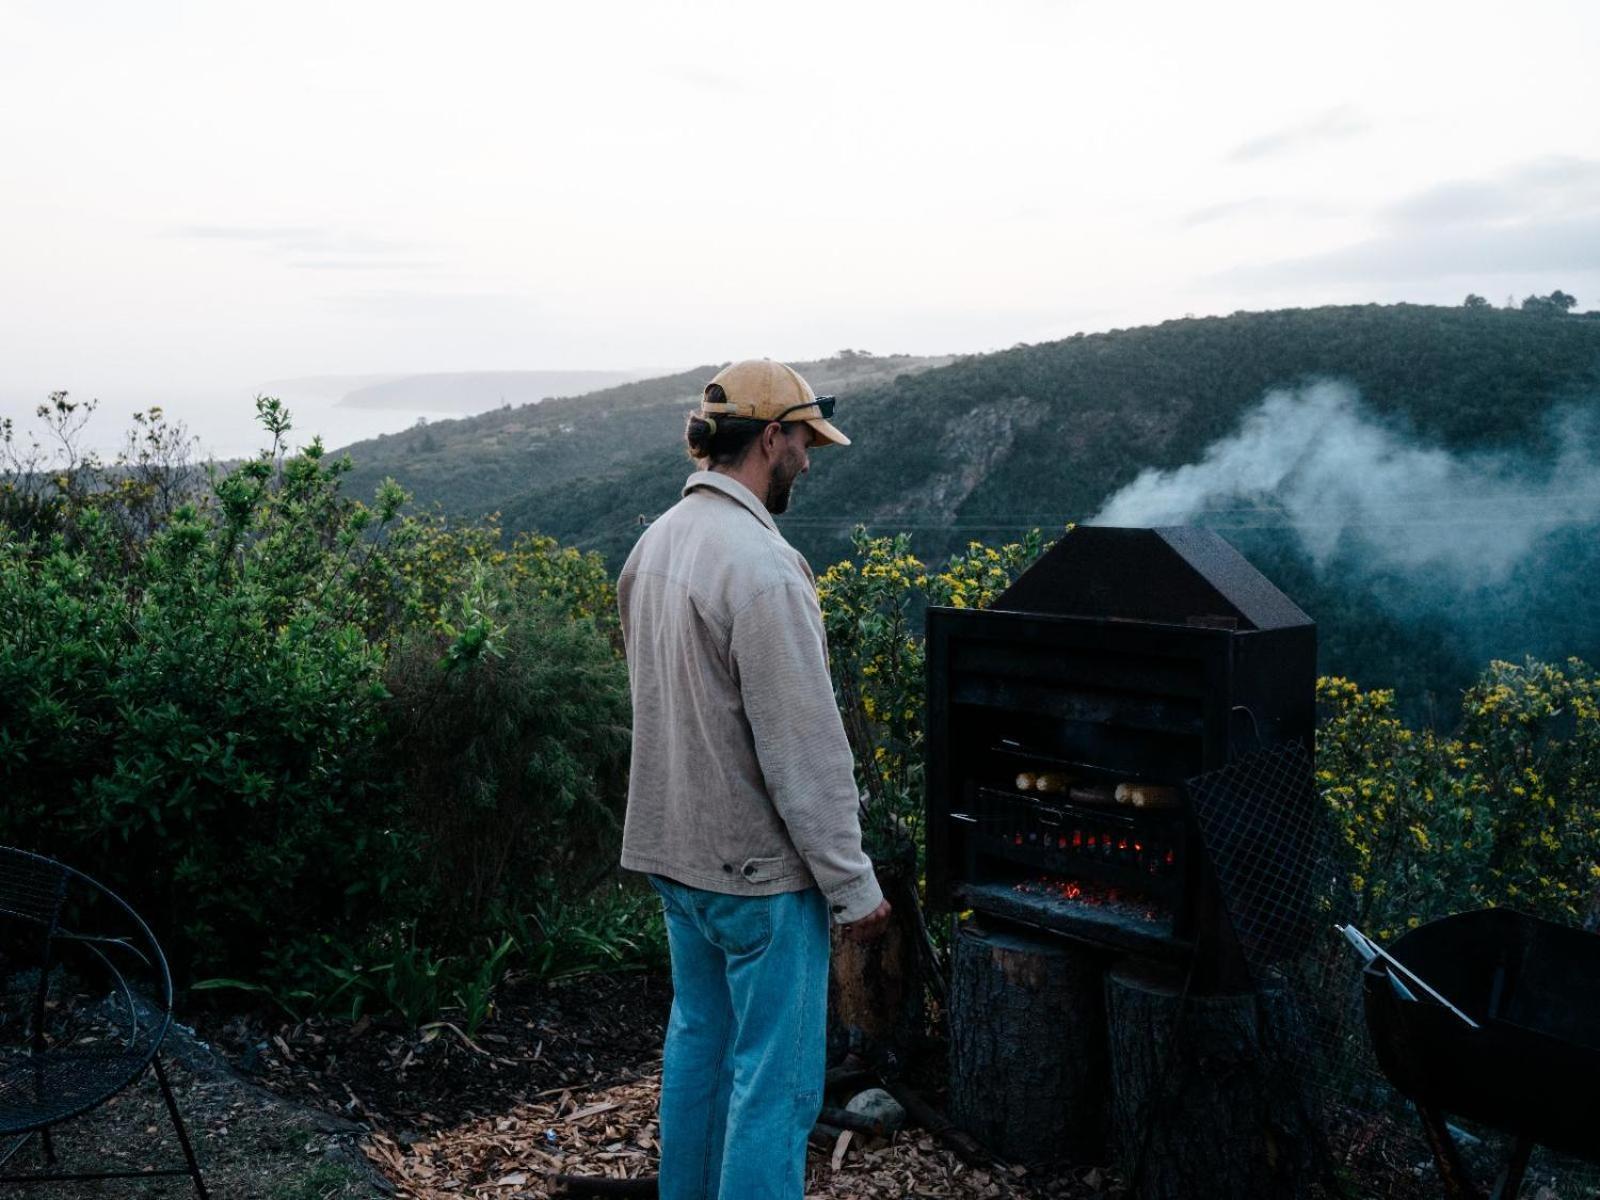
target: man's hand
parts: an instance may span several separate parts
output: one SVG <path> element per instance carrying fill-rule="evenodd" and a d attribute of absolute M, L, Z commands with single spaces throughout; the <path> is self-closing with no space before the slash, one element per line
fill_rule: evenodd
<path fill-rule="evenodd" d="M 843 936 L 851 941 L 860 942 L 869 942 L 881 936 L 887 927 L 891 913 L 891 906 L 885 898 L 872 913 L 856 921 L 842 926 Z"/>

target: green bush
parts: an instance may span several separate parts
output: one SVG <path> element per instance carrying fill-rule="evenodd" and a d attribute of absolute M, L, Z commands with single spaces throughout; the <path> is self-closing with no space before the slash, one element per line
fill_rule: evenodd
<path fill-rule="evenodd" d="M 281 427 L 270 451 L 214 482 L 210 495 L 178 504 L 148 535 L 130 539 L 105 491 L 60 494 L 58 528 L 34 538 L 0 526 L 0 782 L 9 800 L 0 816 L 0 839 L 59 856 L 121 891 L 162 930 L 179 970 L 248 970 L 280 932 L 356 920 L 370 901 L 405 880 L 416 844 L 395 829 L 400 799 L 374 757 L 381 729 L 382 663 L 363 631 L 362 577 L 378 552 L 369 534 L 395 518 L 399 496 L 387 488 L 376 512 L 337 495 L 342 464 L 327 461 L 316 444 L 295 458 L 281 456 Z M 281 412 L 263 405 L 263 417 L 282 425 Z"/>
<path fill-rule="evenodd" d="M 423 925 L 431 937 L 452 938 L 482 928 L 491 908 L 513 906 L 556 889 L 583 894 L 615 870 L 630 744 L 630 703 L 626 670 L 607 637 L 589 617 L 575 618 L 548 598 L 522 599 L 516 586 L 484 568 L 446 608 L 438 627 L 412 631 L 398 644 L 387 666 L 389 740 L 401 775 L 406 826 L 424 838 L 429 848 L 423 874 L 436 900 Z"/>
<path fill-rule="evenodd" d="M 341 494 L 349 460 L 328 458 L 318 444 L 287 454 L 288 414 L 273 400 L 258 402 L 270 448 L 228 471 L 187 466 L 181 433 L 142 417 L 143 442 L 108 467 L 74 450 L 86 411 L 58 396 L 40 410 L 67 463 L 50 474 L 38 453 L 16 453 L 10 424 L 0 430 L 0 783 L 0 840 L 58 856 L 120 890 L 157 927 L 181 980 L 207 974 L 265 989 L 296 1008 L 369 1003 L 417 1016 L 458 1002 L 482 1016 L 509 950 L 483 973 L 503 937 L 485 924 L 490 908 L 530 911 L 559 887 L 579 893 L 612 866 L 628 746 L 627 676 L 614 648 L 614 594 L 597 559 L 531 536 L 502 549 L 497 528 L 400 515 L 406 497 L 387 482 L 369 507 Z M 487 953 L 441 955 L 436 946 L 478 946 L 497 934 Z"/>
<path fill-rule="evenodd" d="M 1383 939 L 1450 911 L 1503 905 L 1575 925 L 1600 914 L 1600 675 L 1576 658 L 1564 664 L 1494 662 L 1463 696 L 1460 723 L 1452 734 L 1408 728 L 1396 715 L 1393 692 L 1363 691 L 1347 680 L 1327 678 L 1318 682 L 1323 714 L 1317 749 L 1317 776 L 1349 859 L 1359 922 Z"/>
<path fill-rule="evenodd" d="M 496 994 L 508 979 L 562 980 L 590 974 L 665 969 L 669 965 L 665 928 L 658 899 L 647 887 L 619 881 L 573 900 L 556 895 L 525 909 L 495 908 L 485 925 L 499 932 L 462 942 L 463 950 L 445 955 L 418 941 L 414 927 L 377 932 L 355 945 L 325 934 L 304 938 L 274 952 L 261 980 L 214 978 L 197 982 L 196 990 L 240 992 L 264 997 L 296 1021 L 318 1012 L 351 1020 L 367 1015 L 391 1016 L 414 1030 L 447 1020 L 471 1039 L 494 1010 Z"/>
<path fill-rule="evenodd" d="M 995 548 L 972 542 L 965 553 L 951 557 L 942 570 L 931 570 L 911 554 L 909 536 L 871 537 L 859 526 L 852 535 L 853 556 L 831 566 L 818 580 L 835 694 L 855 758 L 859 785 L 869 800 L 863 832 L 875 857 L 893 857 L 905 837 L 922 846 L 925 662 L 921 623 L 928 604 L 984 608 L 1048 547 L 1037 529 L 1020 542 Z"/>

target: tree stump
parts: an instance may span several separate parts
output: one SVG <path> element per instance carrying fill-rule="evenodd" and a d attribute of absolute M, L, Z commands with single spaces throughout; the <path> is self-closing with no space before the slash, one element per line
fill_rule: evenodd
<path fill-rule="evenodd" d="M 958 929 L 954 943 L 950 1000 L 950 1110 L 952 1122 L 1007 1160 L 1026 1163 L 1063 1160 L 1103 1163 L 1108 1090 L 1102 958 L 1059 939 L 986 929 L 969 922 Z"/>
<path fill-rule="evenodd" d="M 1287 1199 L 1306 1195 L 1312 1179 L 1317 1134 L 1302 1080 L 1282 1066 L 1284 1042 L 1298 1028 L 1291 999 L 1282 991 L 1183 997 L 1182 977 L 1144 964 L 1126 964 L 1107 974 L 1106 1002 L 1110 1049 L 1112 1145 L 1140 1200 L 1188 1200 L 1202 1196 L 1268 1196 Z"/>

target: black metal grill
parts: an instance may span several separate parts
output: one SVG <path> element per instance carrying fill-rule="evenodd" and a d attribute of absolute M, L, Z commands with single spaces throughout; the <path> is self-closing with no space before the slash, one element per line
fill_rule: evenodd
<path fill-rule="evenodd" d="M 1197 988 L 1241 987 L 1248 977 L 1202 843 L 1186 783 L 1262 748 L 1297 742 L 1309 755 L 1314 723 L 1315 631 L 1313 623 L 1220 537 L 1206 530 L 1080 527 L 1067 535 L 985 611 L 936 608 L 928 612 L 928 890 L 932 902 L 1038 927 L 1112 949 L 1195 961 Z M 1251 823 L 1271 833 L 1271 814 L 1251 813 Z"/>

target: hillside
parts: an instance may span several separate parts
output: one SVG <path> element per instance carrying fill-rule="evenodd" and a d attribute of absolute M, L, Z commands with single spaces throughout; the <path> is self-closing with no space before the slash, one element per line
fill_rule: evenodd
<path fill-rule="evenodd" d="M 1287 311 L 1174 321 L 960 359 L 946 367 L 840 392 L 837 422 L 856 442 L 850 449 L 820 451 L 784 522 L 791 538 L 819 562 L 843 551 L 850 526 L 861 521 L 878 530 L 912 529 L 928 554 L 951 549 L 972 529 L 991 535 L 1085 519 L 1145 467 L 1178 467 L 1230 430 L 1267 390 L 1319 377 L 1353 383 L 1371 409 L 1451 449 L 1496 446 L 1539 447 L 1547 437 L 1543 419 L 1555 403 L 1600 396 L 1600 321 L 1413 306 L 1369 306 Z M 632 543 L 629 521 L 671 505 L 688 470 L 679 441 L 682 404 L 711 367 L 674 378 L 683 392 L 656 437 L 631 436 L 575 482 L 564 474 L 556 487 L 537 480 L 520 496 L 505 495 L 501 509 L 509 528 L 532 528 L 599 547 L 614 558 Z M 620 404 L 594 414 L 609 422 Z M 422 489 L 418 499 L 443 499 Z"/>
<path fill-rule="evenodd" d="M 849 529 L 859 521 L 876 532 L 910 531 L 919 554 L 934 560 L 973 538 L 1001 539 L 1090 517 L 1146 468 L 1180 468 L 1232 433 L 1270 390 L 1331 378 L 1352 385 L 1373 422 L 1428 454 L 1478 456 L 1514 452 L 1533 470 L 1562 451 L 1549 417 L 1563 405 L 1594 412 L 1600 392 L 1600 319 L 1401 305 L 1294 310 L 1175 321 L 959 359 L 943 367 L 849 387 L 829 382 L 841 398 L 836 420 L 856 441 L 850 449 L 821 451 L 782 523 L 786 534 L 820 567 L 846 554 Z M 1600 655 L 1600 613 L 1583 579 L 1600 566 L 1592 524 L 1544 531 L 1508 576 L 1442 585 L 1422 570 L 1380 569 L 1349 548 L 1320 564 L 1277 522 L 1272 498 L 1256 499 L 1265 520 L 1210 519 L 1322 621 L 1323 667 L 1376 684 L 1396 684 L 1418 705 L 1434 690 L 1446 695 L 1490 655 Z M 605 434 L 629 408 L 616 394 L 586 436 L 579 432 L 582 406 L 570 407 L 574 428 L 546 442 L 545 459 L 559 463 L 560 481 L 502 493 L 495 502 L 509 530 L 538 529 L 601 551 L 617 566 L 647 518 L 673 504 L 689 467 L 679 443 L 682 408 L 710 368 L 677 377 L 678 398 L 613 440 Z M 1404 543 L 1424 522 L 1401 513 L 1385 535 Z M 1448 524 L 1449 513 L 1436 507 L 1424 515 L 1432 525 Z"/>
<path fill-rule="evenodd" d="M 367 495 L 386 475 L 395 478 L 424 506 L 437 505 L 450 514 L 478 515 L 536 490 L 557 493 L 577 482 L 630 474 L 634 463 L 664 448 L 687 463 L 678 444 L 685 416 L 720 365 L 705 365 L 682 373 L 608 387 L 583 394 L 493 410 L 473 417 L 442 421 L 346 446 L 356 465 L 348 485 L 355 495 Z M 796 365 L 820 392 L 846 395 L 948 363 L 953 360 L 849 353 L 830 359 Z"/>
<path fill-rule="evenodd" d="M 619 371 L 577 370 L 563 371 L 531 370 L 523 371 L 482 371 L 424 374 L 374 380 L 351 388 L 339 402 L 357 408 L 404 409 L 470 414 L 509 404 L 514 406 L 536 403 L 548 397 L 577 395 L 634 381 L 639 374 Z"/>

